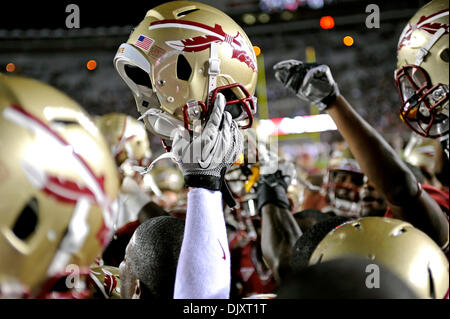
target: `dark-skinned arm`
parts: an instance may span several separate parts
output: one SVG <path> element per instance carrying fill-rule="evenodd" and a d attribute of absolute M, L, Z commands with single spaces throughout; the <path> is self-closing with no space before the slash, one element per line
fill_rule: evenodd
<path fill-rule="evenodd" d="M 257 192 L 258 196 L 258 211 L 261 212 L 262 219 L 261 244 L 263 256 L 274 275 L 275 279 L 279 284 L 290 269 L 290 263 L 292 250 L 297 240 L 302 234 L 300 229 L 289 209 L 290 205 L 287 196 L 287 185 L 283 178 L 280 170 L 274 174 L 261 176 Z"/>
<path fill-rule="evenodd" d="M 268 265 L 273 271 L 275 280 L 279 283 L 291 269 L 290 265 L 292 250 L 297 240 L 301 235 L 301 231 L 292 214 L 288 209 L 276 206 L 273 204 L 267 204 L 262 207 L 262 228 L 261 243 L 263 256 Z"/>
<path fill-rule="evenodd" d="M 421 190 L 415 177 L 397 154 L 375 129 L 368 124 L 349 104 L 341 94 L 327 109 L 328 114 L 332 117 L 339 131 L 348 144 L 354 156 L 369 179 L 390 203 L 392 212 L 395 218 L 407 221 L 427 234 L 437 242 L 441 247 L 448 244 L 449 225 L 447 220 L 439 206 L 426 192 Z"/>

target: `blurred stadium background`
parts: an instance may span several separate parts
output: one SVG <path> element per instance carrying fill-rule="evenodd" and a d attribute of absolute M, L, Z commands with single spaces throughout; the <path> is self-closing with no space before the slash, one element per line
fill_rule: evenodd
<path fill-rule="evenodd" d="M 382 0 L 372 1 L 338 0 L 204 0 L 202 2 L 215 6 L 228 14 L 243 27 L 253 44 L 260 48 L 260 80 L 257 93 L 259 102 L 259 119 L 301 116 L 318 113 L 316 108 L 298 100 L 292 93 L 288 92 L 274 79 L 272 67 L 276 62 L 285 59 L 313 60 L 330 65 L 342 92 L 362 116 L 378 129 L 397 150 L 407 142 L 411 133 L 400 120 L 398 115 L 399 99 L 393 79 L 396 61 L 396 45 L 402 29 L 409 19 L 427 1 L 417 0 Z M 112 60 L 120 44 L 126 41 L 131 31 L 143 18 L 147 10 L 165 1 L 150 1 L 137 3 L 73 1 L 17 3 L 2 4 L 4 11 L 0 20 L 0 72 L 10 71 L 42 80 L 62 90 L 75 99 L 93 115 L 117 112 L 138 116 L 131 92 L 116 73 Z M 341 139 L 337 131 L 328 131 L 322 133 L 280 135 L 280 146 L 293 157 L 309 152 L 313 155 L 330 149 L 331 144 Z M 71 3 L 79 4 L 81 14 L 81 29 L 69 29 L 65 28 L 66 6 Z M 367 4 L 376 3 L 380 9 L 380 28 L 368 29 L 365 24 Z M 330 15 L 334 21 L 334 27 L 326 29 L 321 28 L 320 19 Z M 151 142 L 154 155 L 162 152 L 159 140 L 153 136 Z M 344 36 L 350 36 L 355 40 L 352 46 L 346 46 L 343 42 Z M 86 63 L 94 59 L 97 63 L 95 70 L 89 70 Z"/>

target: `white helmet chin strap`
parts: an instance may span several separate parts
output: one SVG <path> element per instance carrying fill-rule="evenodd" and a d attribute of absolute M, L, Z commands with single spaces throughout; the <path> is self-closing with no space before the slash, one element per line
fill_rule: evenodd
<path fill-rule="evenodd" d="M 217 78 L 220 73 L 220 65 L 221 61 L 218 57 L 218 43 L 214 42 L 213 41 L 210 45 L 210 54 L 208 72 L 209 77 L 208 84 L 208 105 L 209 103 L 211 98 L 212 92 L 216 89 L 217 85 Z"/>
<path fill-rule="evenodd" d="M 416 57 L 415 65 L 420 66 L 421 64 L 425 58 L 429 53 L 429 51 L 432 47 L 439 39 L 441 36 L 445 34 L 446 30 L 445 28 L 440 28 L 429 40 L 425 46 L 420 48 L 417 52 Z"/>

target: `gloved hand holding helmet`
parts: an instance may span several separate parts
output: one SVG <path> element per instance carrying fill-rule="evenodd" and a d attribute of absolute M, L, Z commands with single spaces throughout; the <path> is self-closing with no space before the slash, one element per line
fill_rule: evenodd
<path fill-rule="evenodd" d="M 186 129 L 181 128 L 174 137 L 172 152 L 185 178 L 185 182 L 187 186 L 204 188 L 212 190 L 220 190 L 224 185 L 224 176 L 229 167 L 237 160 L 243 149 L 243 138 L 238 128 L 236 123 L 232 118 L 230 113 L 225 110 L 225 97 L 220 93 L 215 101 L 214 108 L 208 121 L 202 130 L 201 134 L 192 138 Z"/>

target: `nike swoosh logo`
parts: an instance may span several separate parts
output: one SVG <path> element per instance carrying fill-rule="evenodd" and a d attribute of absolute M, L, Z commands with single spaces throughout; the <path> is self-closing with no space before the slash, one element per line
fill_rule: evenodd
<path fill-rule="evenodd" d="M 220 240 L 218 238 L 218 241 L 223 253 L 223 255 L 222 259 L 225 260 L 226 260 L 226 255 L 222 245 L 221 244 Z"/>
<path fill-rule="evenodd" d="M 198 161 L 199 166 L 203 169 L 205 169 L 209 168 L 209 167 L 211 164 L 211 160 L 209 159 L 205 160 L 207 161 L 202 161 L 200 158 Z"/>

